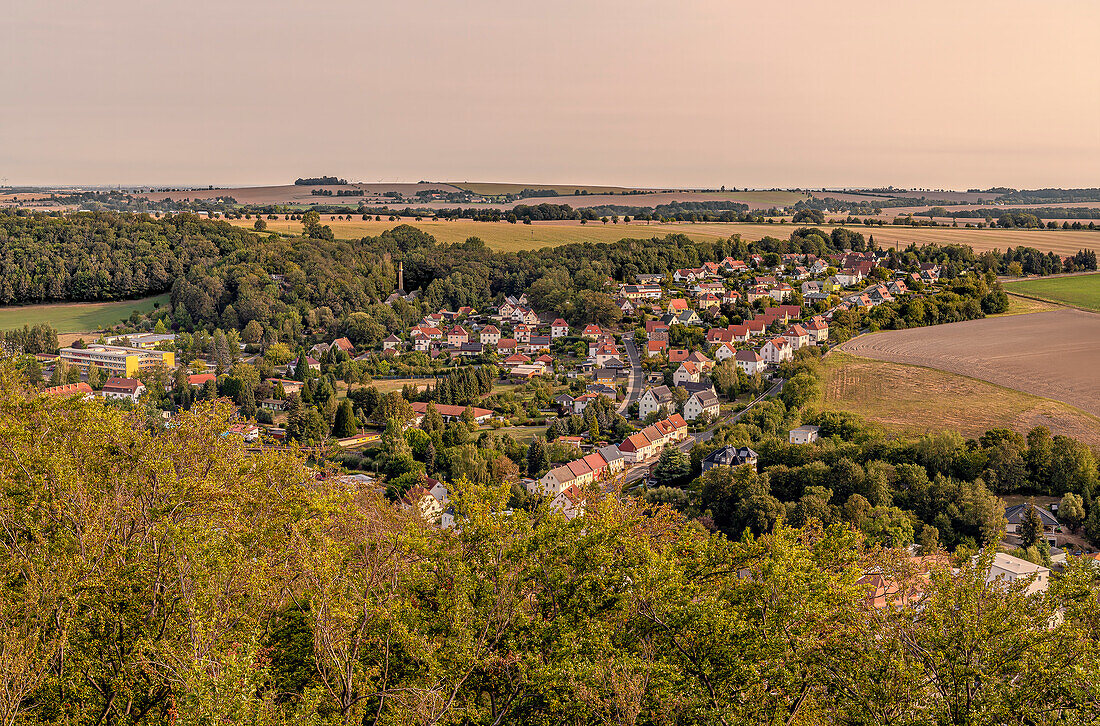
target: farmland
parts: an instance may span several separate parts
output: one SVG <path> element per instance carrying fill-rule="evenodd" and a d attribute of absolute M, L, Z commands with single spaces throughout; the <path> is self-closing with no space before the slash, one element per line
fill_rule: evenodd
<path fill-rule="evenodd" d="M 1046 312 L 976 320 L 922 328 L 881 332 L 857 337 L 842 345 L 840 349 L 857 356 L 896 363 L 913 364 L 977 378 L 1028 393 L 1061 401 L 1095 415 L 1100 415 L 1100 379 L 1095 375 L 1096 361 L 1100 359 L 1100 315 L 1066 308 Z"/>
<path fill-rule="evenodd" d="M 1006 291 L 1013 292 L 1032 297 L 1096 311 L 1100 311 L 1100 272 L 1086 275 L 1071 275 L 1009 282 L 1005 284 Z"/>
<path fill-rule="evenodd" d="M 130 315 L 132 311 L 147 312 L 153 309 L 156 304 L 167 304 L 170 296 L 166 293 L 158 296 L 126 301 L 89 303 L 66 303 L 11 307 L 0 307 L 0 330 L 15 328 L 42 323 L 48 323 L 62 333 L 83 333 L 102 329 L 115 324 Z"/>
<path fill-rule="evenodd" d="M 1035 426 L 1047 426 L 1052 433 L 1073 436 L 1095 447 L 1100 445 L 1100 418 L 1070 405 L 973 378 L 932 368 L 868 359 L 835 350 L 825 357 L 824 409 L 854 413 L 879 424 L 891 432 L 917 434 L 948 429 L 956 430 L 968 437 L 975 437 L 992 428 L 1009 428 L 1024 434 Z"/>
<path fill-rule="evenodd" d="M 747 241 L 755 241 L 767 236 L 786 238 L 801 225 L 785 224 L 703 223 L 650 223 L 638 222 L 613 224 L 568 222 L 537 222 L 531 225 L 466 220 L 440 221 L 407 219 L 399 222 L 332 219 L 332 215 L 323 215 L 322 222 L 330 226 L 337 237 L 350 239 L 377 235 L 400 224 L 407 223 L 422 229 L 444 243 L 461 242 L 472 236 L 481 237 L 493 250 L 508 251 L 541 248 L 576 242 L 613 242 L 626 237 L 644 238 L 671 233 L 681 233 L 696 241 L 716 240 L 739 234 Z M 1100 232 L 1087 230 L 1057 231 L 1050 230 L 876 227 L 853 226 L 849 229 L 872 235 L 880 246 L 938 243 L 970 245 L 978 252 L 1024 245 L 1064 255 L 1072 254 L 1084 248 L 1094 249 L 1100 245 Z M 281 219 L 268 221 L 268 230 L 285 234 L 299 234 L 302 228 L 300 222 Z M 230 220 L 239 226 L 252 227 L 252 220 Z M 820 225 L 824 229 L 831 230 L 829 225 Z"/>

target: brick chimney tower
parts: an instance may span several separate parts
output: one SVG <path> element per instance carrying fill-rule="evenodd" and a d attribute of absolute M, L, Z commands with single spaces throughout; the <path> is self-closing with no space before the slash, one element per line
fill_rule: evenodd
<path fill-rule="evenodd" d="M 399 262 L 398 285 L 398 290 L 403 294 L 405 293 L 403 282 L 403 261 Z"/>

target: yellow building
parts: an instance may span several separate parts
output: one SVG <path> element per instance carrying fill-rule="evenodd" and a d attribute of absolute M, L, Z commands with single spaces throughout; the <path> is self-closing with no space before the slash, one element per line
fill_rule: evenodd
<path fill-rule="evenodd" d="M 145 370 L 159 366 L 170 368 L 175 365 L 173 352 L 105 345 L 92 345 L 86 348 L 62 348 L 60 359 L 68 365 L 77 367 L 86 372 L 93 365 L 97 365 L 111 374 L 120 377 L 132 377 Z"/>

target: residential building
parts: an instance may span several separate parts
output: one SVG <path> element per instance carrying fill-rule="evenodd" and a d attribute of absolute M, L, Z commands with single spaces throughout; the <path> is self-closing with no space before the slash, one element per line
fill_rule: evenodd
<path fill-rule="evenodd" d="M 680 385 L 686 382 L 699 382 L 701 374 L 701 370 L 696 364 L 691 361 L 686 360 L 681 363 L 679 368 L 673 373 L 673 380 L 676 385 Z"/>
<path fill-rule="evenodd" d="M 501 337 L 501 331 L 494 325 L 490 324 L 480 330 L 479 334 L 481 344 L 487 346 L 496 346 Z"/>
<path fill-rule="evenodd" d="M 675 410 L 676 406 L 672 391 L 665 385 L 647 388 L 638 401 L 638 417 L 643 420 L 651 414 L 656 412 L 660 416 L 666 416 Z"/>
<path fill-rule="evenodd" d="M 764 369 L 765 365 L 764 360 L 756 350 L 738 350 L 735 355 L 735 360 L 737 367 L 744 371 L 747 375 L 751 376 Z"/>
<path fill-rule="evenodd" d="M 134 403 L 138 402 L 141 395 L 145 392 L 146 388 L 142 382 L 138 379 L 111 377 L 105 382 L 101 392 L 104 398 L 114 400 L 129 400 Z"/>
<path fill-rule="evenodd" d="M 793 357 L 793 349 L 786 339 L 780 337 L 768 341 L 761 349 L 760 353 L 765 362 L 771 364 L 778 364 L 784 361 L 790 361 Z"/>
<path fill-rule="evenodd" d="M 999 582 L 1005 584 L 1009 584 L 1022 579 L 1031 579 L 1030 583 L 1024 591 L 1026 595 L 1031 595 L 1046 591 L 1050 583 L 1050 569 L 1013 556 L 1002 552 L 997 552 L 986 575 L 986 581 L 990 583 Z"/>
<path fill-rule="evenodd" d="M 789 431 L 789 442 L 792 444 L 805 444 L 812 443 L 818 440 L 820 427 L 815 425 L 803 425 Z"/>
<path fill-rule="evenodd" d="M 569 331 L 569 325 L 562 319 L 558 317 L 551 325 L 551 338 L 555 339 L 567 336 Z"/>
<path fill-rule="evenodd" d="M 751 465 L 756 470 L 758 463 L 758 455 L 751 448 L 743 447 L 727 446 L 716 450 L 703 459 L 702 466 L 702 472 L 706 471 L 717 466 L 730 466 Z"/>
<path fill-rule="evenodd" d="M 1048 541 L 1052 546 L 1056 544 L 1054 534 L 1061 525 L 1050 511 L 1037 505 L 1024 503 L 1005 508 L 1006 534 L 1018 534 L 1021 526 L 1027 515 L 1027 511 L 1030 507 L 1036 511 L 1042 523 L 1043 533 Z"/>
<path fill-rule="evenodd" d="M 705 415 L 709 416 L 712 420 L 718 417 L 720 412 L 719 400 L 713 391 L 701 391 L 691 395 L 684 404 L 684 420 L 691 421 Z"/>

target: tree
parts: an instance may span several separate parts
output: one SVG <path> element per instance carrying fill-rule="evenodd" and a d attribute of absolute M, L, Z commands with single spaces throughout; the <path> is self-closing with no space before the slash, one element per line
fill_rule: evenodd
<path fill-rule="evenodd" d="M 345 398 L 337 410 L 335 422 L 333 428 L 333 436 L 340 438 L 344 438 L 352 436 L 358 433 L 358 426 L 354 414 L 351 400 Z"/>
<path fill-rule="evenodd" d="M 666 445 L 661 454 L 653 474 L 654 485 L 659 487 L 674 486 L 682 486 L 691 475 L 691 463 L 687 455 L 674 445 Z"/>
<path fill-rule="evenodd" d="M 533 478 L 538 478 L 550 468 L 550 459 L 546 441 L 538 436 L 534 436 L 530 442 L 527 453 L 527 475 Z"/>
<path fill-rule="evenodd" d="M 1080 495 L 1075 494 L 1071 492 L 1067 492 L 1062 498 L 1058 511 L 1058 518 L 1075 532 L 1084 522 L 1086 517 L 1083 499 Z"/>
<path fill-rule="evenodd" d="M 264 232 L 267 228 L 267 224 L 265 220 L 261 217 L 257 216 L 253 226 L 254 230 L 258 232 Z"/>
<path fill-rule="evenodd" d="M 1043 531 L 1043 525 L 1041 517 L 1034 504 L 1033 500 L 1029 500 L 1026 506 L 1025 512 L 1017 529 L 1017 534 L 1021 542 L 1022 547 L 1027 548 L 1035 545 L 1042 539 Z"/>

